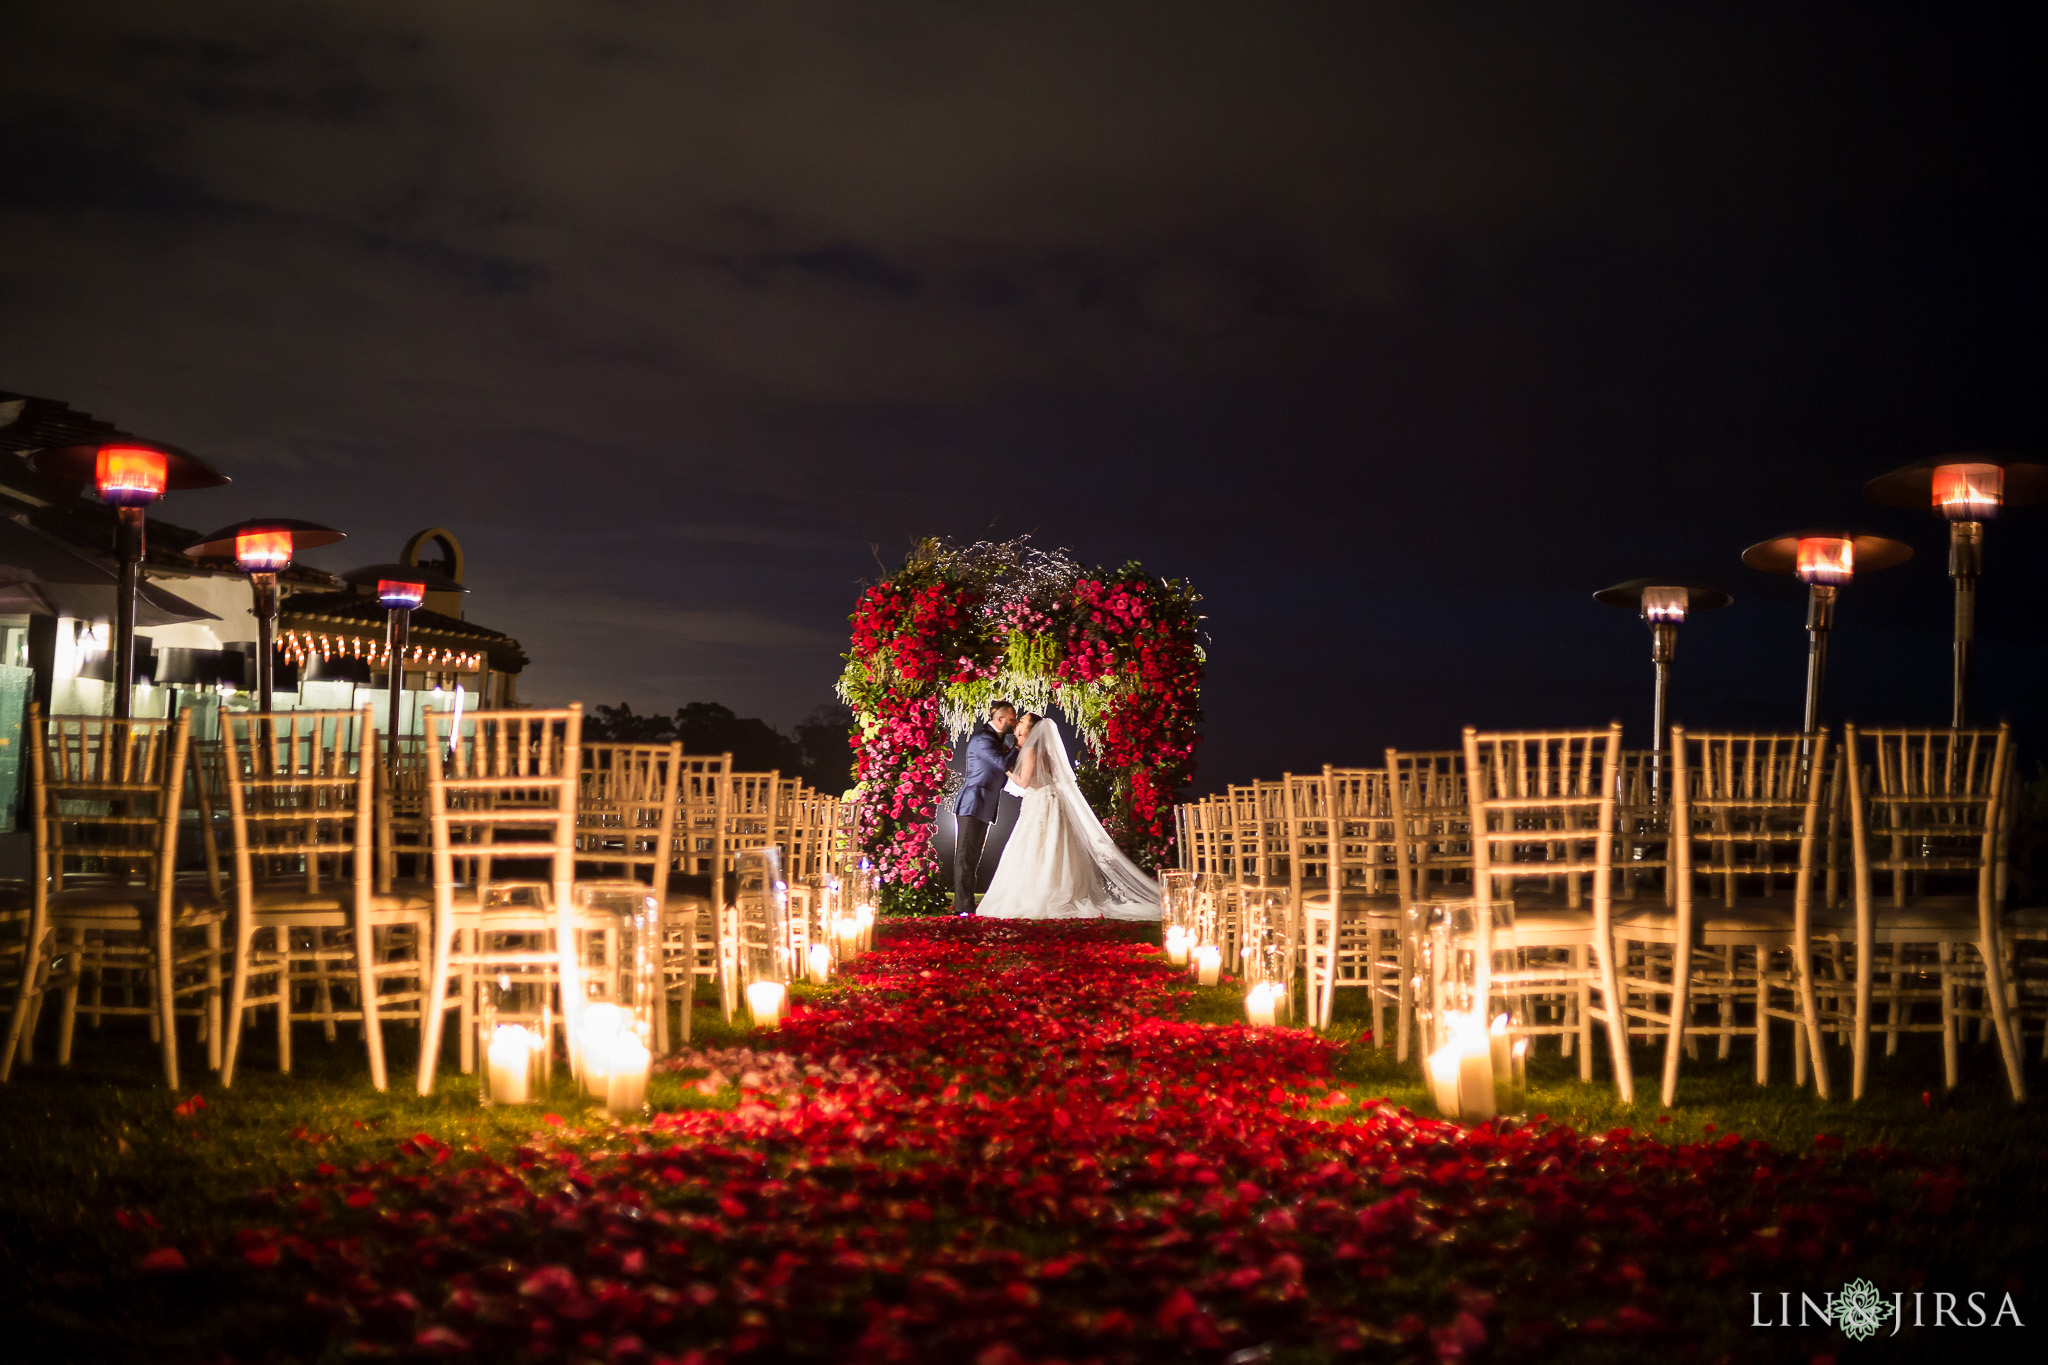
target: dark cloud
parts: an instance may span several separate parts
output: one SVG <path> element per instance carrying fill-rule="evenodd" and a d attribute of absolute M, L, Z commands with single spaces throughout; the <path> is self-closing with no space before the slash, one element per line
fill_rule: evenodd
<path fill-rule="evenodd" d="M 259 511 L 316 516 L 356 533 L 333 562 L 382 557 L 420 525 L 451 524 L 469 543 L 477 617 L 520 634 L 535 657 L 529 692 L 658 707 L 708 697 L 789 722 L 825 695 L 855 585 L 920 534 L 1036 533 L 1088 557 L 1193 575 L 1211 598 L 1213 770 L 1232 775 L 1446 739 L 1460 721 L 1637 716 L 1643 641 L 1584 594 L 1660 564 L 1726 580 L 1742 601 L 1689 633 L 1681 676 L 1703 719 L 1775 724 L 1795 715 L 1799 633 L 1792 595 L 1734 565 L 1745 542 L 1832 515 L 1916 538 L 1923 561 L 1857 587 L 1844 611 L 1843 706 L 1931 715 L 1944 681 L 1938 528 L 1858 503 L 1862 478 L 1933 450 L 1985 442 L 2039 449 L 2040 214 L 2026 35 L 1992 10 L 1505 7 L 1496 12 L 1337 6 L 862 7 L 50 5 L 18 18 L 0 119 L 12 172 L 0 180 L 0 373 L 9 387 L 51 394 L 213 454 L 239 481 L 178 516 L 209 523 Z M 2021 516 L 1993 531 L 1985 689 L 2028 717 L 2040 614 L 2019 586 L 2044 566 Z"/>

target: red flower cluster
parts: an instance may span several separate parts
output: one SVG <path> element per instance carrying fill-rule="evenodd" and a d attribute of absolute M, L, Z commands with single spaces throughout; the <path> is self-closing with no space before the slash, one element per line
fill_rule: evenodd
<path fill-rule="evenodd" d="M 1119 776 L 1116 803 L 1107 823 L 1120 844 L 1144 865 L 1159 866 L 1169 862 L 1174 842 L 1173 793 L 1191 779 L 1200 718 L 1199 697 L 1202 669 L 1191 602 L 1128 565 L 1118 576 L 1080 580 L 1075 586 L 1078 608 L 1071 622 L 1061 678 L 1092 682 L 1116 674 L 1126 681 L 1105 716 L 1099 763 Z"/>
<path fill-rule="evenodd" d="M 1727 1304 L 1748 1303 L 1741 1265 L 1765 1285 L 1832 1283 L 1913 1234 L 1889 1221 L 1871 1189 L 1893 1157 L 1820 1148 L 1803 1156 L 1737 1137 L 1682 1147 L 1620 1130 L 1598 1137 L 1540 1121 L 1463 1129 L 1332 1088 L 1333 1045 L 1306 1032 L 1194 1025 L 1162 1018 L 1182 977 L 1112 927 L 938 920 L 894 926 L 823 1008 L 798 1008 L 774 1040 L 793 1059 L 734 1107 L 659 1114 L 644 1127 L 561 1130 L 501 1161 L 417 1135 L 394 1154 L 270 1192 L 272 1213 L 239 1234 L 234 1254 L 332 1319 L 336 1341 L 369 1355 L 704 1365 L 751 1360 L 1037 1362 L 1207 1360 L 1262 1347 L 1285 1356 L 1457 1361 L 1485 1347 L 1501 1358 L 1539 1358 L 1567 1341 L 1610 1340 L 1617 1359 L 1676 1353 L 1727 1323 L 1686 1320 L 1665 1295 L 1675 1285 L 1722 1284 Z"/>
<path fill-rule="evenodd" d="M 1157 580 L 1132 563 L 1113 573 L 1031 580 L 1033 595 L 996 601 L 973 582 L 953 580 L 939 558 L 919 558 L 899 579 L 867 588 L 855 608 L 843 690 L 863 723 L 854 745 L 863 796 L 860 842 L 885 884 L 908 888 L 933 886 L 939 872 L 928 846 L 950 751 L 949 737 L 937 722 L 936 699 L 946 687 L 1000 677 L 1014 635 L 1051 641 L 1046 680 L 1066 689 L 1093 689 L 1103 703 L 1096 765 L 1083 781 L 1114 837 L 1141 864 L 1156 868 L 1172 859 L 1174 793 L 1192 778 L 1202 672 L 1193 595 L 1183 585 Z"/>
<path fill-rule="evenodd" d="M 887 656 L 901 680 L 911 683 L 967 680 L 981 675 L 986 666 L 974 616 L 981 595 L 975 590 L 937 581 L 917 588 L 885 583 L 867 589 L 853 614 L 853 653 L 859 657 Z"/>

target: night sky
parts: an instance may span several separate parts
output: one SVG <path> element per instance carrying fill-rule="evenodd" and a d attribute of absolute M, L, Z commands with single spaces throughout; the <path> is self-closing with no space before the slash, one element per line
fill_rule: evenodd
<path fill-rule="evenodd" d="M 534 658 L 522 695 L 655 708 L 708 699 L 787 725 L 829 697 L 853 597 L 921 535 L 1014 536 L 1192 579 L 1206 596 L 1211 662 L 1200 785 L 1456 742 L 1456 726 L 1625 722 L 1647 742 L 1648 631 L 1588 595 L 1615 580 L 1668 571 L 1720 582 L 1737 602 L 1684 628 L 1674 713 L 1689 725 L 1797 726 L 1804 654 L 1800 590 L 1738 564 L 1750 542 L 1831 521 L 1909 539 L 1920 557 L 1844 593 L 1828 717 L 1944 723 L 1949 595 L 1940 522 L 1863 502 L 1863 480 L 1926 454 L 1983 447 L 2043 455 L 2043 214 L 2037 33 L 1967 7 L 1579 7 L 1143 6 L 393 5 L 336 3 L 39 5 L 12 12 L 0 106 L 0 387 L 55 397 L 218 462 L 235 486 L 168 500 L 165 517 L 202 530 L 259 512 L 328 521 L 354 538 L 310 560 L 333 569 L 393 557 L 410 531 L 443 522 L 469 549 L 472 618 L 519 635 Z M 1979 712 L 2048 735 L 2048 507 L 1990 527 Z"/>

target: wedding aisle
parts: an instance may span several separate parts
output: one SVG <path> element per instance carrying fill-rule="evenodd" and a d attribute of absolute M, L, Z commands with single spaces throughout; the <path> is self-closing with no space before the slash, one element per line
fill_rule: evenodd
<path fill-rule="evenodd" d="M 335 1340 L 375 1354 L 628 1362 L 792 1359 L 962 1362 L 1208 1360 L 1271 1344 L 1285 1358 L 1464 1359 L 1509 1345 L 1515 1355 L 1680 1354 L 1747 1324 L 1749 1288 L 1841 1283 L 1914 1240 L 1931 1178 L 1894 1153 L 1778 1149 L 1731 1134 L 1684 1146 L 1621 1129 L 1600 1136 L 1541 1121 L 1468 1130 L 1399 1110 L 1339 1081 L 1340 1046 L 1306 1032 L 1181 1022 L 1187 988 L 1137 930 L 1097 923 L 1025 925 L 946 919 L 893 924 L 842 985 L 795 1012 L 742 1081 L 737 1103 L 657 1114 L 646 1126 L 614 1127 L 582 1110 L 551 1116 L 508 1155 L 416 1135 L 380 1160 L 322 1165 L 261 1195 L 230 1240 L 200 1246 L 164 1225 L 150 1254 L 166 1276 L 223 1275 L 297 1299 L 324 1317 Z M 1884 1189 L 1916 1192 L 1886 1208 Z"/>

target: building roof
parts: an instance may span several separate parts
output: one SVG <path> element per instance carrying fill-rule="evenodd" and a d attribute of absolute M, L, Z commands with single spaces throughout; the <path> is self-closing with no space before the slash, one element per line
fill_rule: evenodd
<path fill-rule="evenodd" d="M 325 635 L 382 644 L 389 614 L 373 595 L 351 591 L 295 594 L 281 603 L 280 630 L 307 636 Z M 510 635 L 423 608 L 414 608 L 410 618 L 411 645 L 415 648 L 482 657 L 495 672 L 520 673 L 529 661 L 518 641 Z"/>

